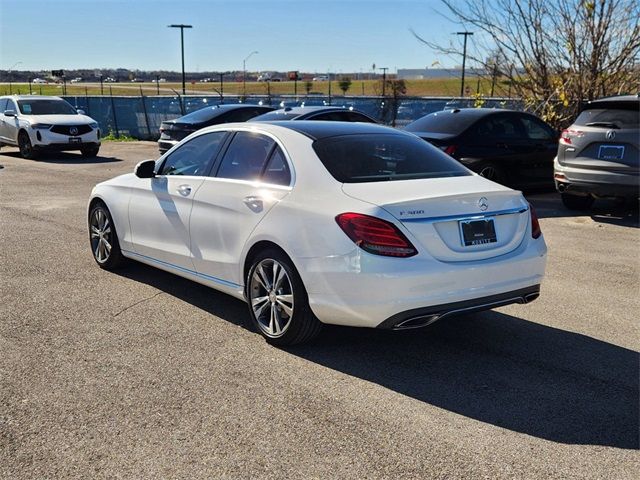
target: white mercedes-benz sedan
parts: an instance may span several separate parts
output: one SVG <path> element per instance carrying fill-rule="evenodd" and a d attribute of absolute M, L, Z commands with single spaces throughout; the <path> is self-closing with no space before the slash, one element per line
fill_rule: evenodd
<path fill-rule="evenodd" d="M 479 177 L 443 152 L 411 134 L 375 124 L 310 121 L 224 124 L 200 130 L 182 141 L 157 160 L 142 161 L 133 172 L 96 185 L 89 201 L 88 218 L 91 249 L 98 265 L 111 270 L 131 258 L 206 285 L 248 302 L 252 323 L 269 342 L 278 345 L 299 343 L 315 337 L 323 323 L 405 330 L 424 326 L 446 316 L 531 301 L 538 297 L 545 268 L 547 250 L 536 215 L 521 193 Z"/>

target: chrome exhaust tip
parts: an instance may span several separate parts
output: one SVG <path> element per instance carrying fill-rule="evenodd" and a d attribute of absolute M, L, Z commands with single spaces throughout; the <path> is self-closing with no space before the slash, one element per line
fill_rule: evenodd
<path fill-rule="evenodd" d="M 432 315 L 419 316 L 410 318 L 399 323 L 392 328 L 395 330 L 404 330 L 408 329 L 421 328 L 429 325 L 433 323 L 439 319 L 442 316 L 438 314 L 430 314 Z"/>

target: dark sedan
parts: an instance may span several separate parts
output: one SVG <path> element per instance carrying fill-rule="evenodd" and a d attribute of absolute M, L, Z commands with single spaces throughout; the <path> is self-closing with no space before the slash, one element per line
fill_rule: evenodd
<path fill-rule="evenodd" d="M 523 112 L 506 110 L 465 108 L 432 113 L 409 124 L 404 128 L 437 146 L 472 170 L 483 176 L 499 183 L 518 188 L 548 186 L 553 186 L 553 162 L 558 146 L 558 133 L 550 126 L 536 116 Z"/>
<path fill-rule="evenodd" d="M 339 107 L 311 106 L 302 106 L 300 107 L 288 107 L 277 110 L 255 117 L 250 121 L 270 121 L 293 120 L 314 120 L 337 121 L 373 123 L 379 123 L 364 113 L 351 108 Z"/>
<path fill-rule="evenodd" d="M 190 134 L 202 128 L 213 125 L 225 123 L 238 122 L 244 122 L 254 117 L 274 110 L 274 107 L 256 105 L 240 104 L 234 105 L 221 105 L 202 108 L 177 119 L 162 122 L 160 129 L 160 138 L 158 142 L 160 152 L 164 153 L 180 141 Z"/>

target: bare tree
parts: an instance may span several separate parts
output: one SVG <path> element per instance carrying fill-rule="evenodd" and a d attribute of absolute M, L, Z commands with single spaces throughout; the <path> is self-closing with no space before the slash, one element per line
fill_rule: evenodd
<path fill-rule="evenodd" d="M 573 108 L 563 109 L 558 107 L 576 107 L 581 101 L 623 93 L 637 93 L 640 86 L 640 71 L 638 64 L 640 49 L 640 1 L 631 0 L 441 0 L 451 20 L 475 32 L 473 44 L 467 55 L 484 69 L 495 85 L 496 77 L 505 77 L 515 94 L 536 107 L 538 113 L 550 122 L 559 123 L 574 113 Z M 453 55 L 461 55 L 460 47 L 452 44 L 444 45 L 413 32 L 418 39 L 438 52 Z"/>

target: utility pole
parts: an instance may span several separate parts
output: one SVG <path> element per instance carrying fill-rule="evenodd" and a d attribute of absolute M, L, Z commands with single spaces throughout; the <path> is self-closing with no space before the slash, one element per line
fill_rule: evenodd
<path fill-rule="evenodd" d="M 386 93 L 386 71 L 390 68 L 386 67 L 378 67 L 379 69 L 383 71 L 383 79 L 382 92 L 382 96 L 385 97 Z"/>
<path fill-rule="evenodd" d="M 464 97 L 464 88 L 465 74 L 466 58 L 467 40 L 468 36 L 473 35 L 473 32 L 463 31 L 465 32 L 456 32 L 456 35 L 464 35 L 463 52 L 463 58 L 462 69 L 461 80 L 460 97 Z"/>
<path fill-rule="evenodd" d="M 220 78 L 219 83 L 220 81 L 220 103 L 222 104 L 224 103 L 223 88 L 223 78 L 225 74 L 225 72 L 220 72 L 218 74 Z"/>
<path fill-rule="evenodd" d="M 168 26 L 170 28 L 180 28 L 181 36 L 181 49 L 182 71 L 182 92 L 184 96 L 186 94 L 185 79 L 184 53 L 184 28 L 193 28 L 193 25 L 177 24 L 173 24 Z"/>
<path fill-rule="evenodd" d="M 246 97 L 246 62 L 252 55 L 260 53 L 257 51 L 252 51 L 243 61 L 243 97 Z"/>

